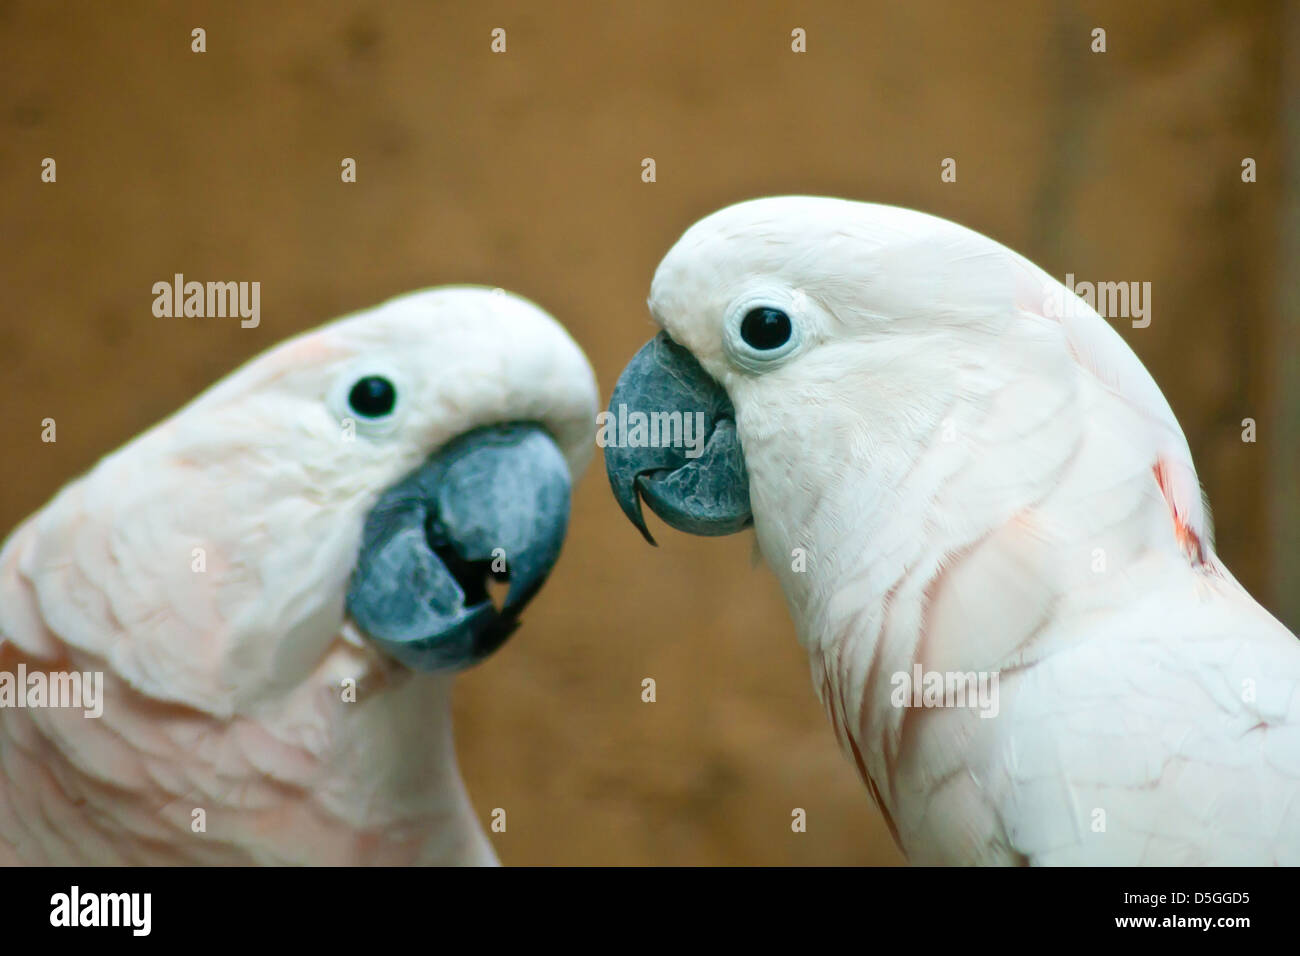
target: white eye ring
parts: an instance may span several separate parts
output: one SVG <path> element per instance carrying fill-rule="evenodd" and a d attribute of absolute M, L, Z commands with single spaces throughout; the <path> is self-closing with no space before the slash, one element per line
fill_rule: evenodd
<path fill-rule="evenodd" d="M 389 434 L 395 430 L 404 416 L 407 400 L 404 378 L 400 372 L 389 363 L 373 360 L 359 360 L 348 365 L 336 378 L 329 392 L 327 402 L 332 415 L 344 428 L 350 420 L 356 433 L 376 437 Z M 351 407 L 349 398 L 352 390 L 360 380 L 370 377 L 388 379 L 397 394 L 392 411 L 381 417 L 368 417 L 359 413 Z"/>
<path fill-rule="evenodd" d="M 807 306 L 807 297 L 802 291 L 781 287 L 754 290 L 733 302 L 728 311 L 723 330 L 723 344 L 725 352 L 735 365 L 752 372 L 763 372 L 775 366 L 795 353 L 804 342 Z M 790 319 L 791 336 L 777 348 L 757 349 L 745 342 L 740 330 L 746 317 L 752 310 L 766 308 L 782 311 Z"/>

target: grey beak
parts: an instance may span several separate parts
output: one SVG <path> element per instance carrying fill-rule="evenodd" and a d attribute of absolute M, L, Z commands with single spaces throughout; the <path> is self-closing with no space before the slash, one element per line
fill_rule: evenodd
<path fill-rule="evenodd" d="M 571 482 L 564 455 L 539 425 L 519 423 L 475 429 L 451 441 L 403 480 L 383 494 L 366 519 L 361 549 L 345 601 L 349 614 L 374 642 L 407 666 L 421 670 L 458 669 L 473 664 L 498 648 L 519 624 L 519 613 L 541 586 L 559 556 L 569 517 Z M 502 608 L 496 609 L 485 589 L 489 576 L 510 582 Z"/>
<path fill-rule="evenodd" d="M 624 421 L 635 412 L 663 416 L 658 421 L 671 422 L 674 412 L 684 421 L 687 415 L 703 414 L 705 440 L 699 457 L 691 457 L 682 442 L 632 443 L 620 428 L 616 441 L 604 449 L 606 468 L 612 491 L 622 510 L 651 544 L 655 543 L 645 523 L 641 508 L 641 499 L 670 526 L 692 534 L 716 536 L 737 532 L 752 523 L 747 471 L 735 424 L 735 412 L 725 391 L 703 369 L 690 353 L 661 332 L 638 351 L 621 375 L 610 400 L 612 421 Z"/>

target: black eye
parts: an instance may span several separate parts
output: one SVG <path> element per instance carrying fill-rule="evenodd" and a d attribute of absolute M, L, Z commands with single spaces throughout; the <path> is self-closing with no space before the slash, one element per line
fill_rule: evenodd
<path fill-rule="evenodd" d="M 792 332 L 791 320 L 785 312 L 771 307 L 758 307 L 748 312 L 743 319 L 740 330 L 741 337 L 748 345 L 757 350 L 770 350 L 782 346 L 790 339 Z"/>
<path fill-rule="evenodd" d="M 378 376 L 367 376 L 356 382 L 349 394 L 349 405 L 357 414 L 367 418 L 377 418 L 385 416 L 392 412 L 396 402 L 396 389 L 388 379 Z"/>

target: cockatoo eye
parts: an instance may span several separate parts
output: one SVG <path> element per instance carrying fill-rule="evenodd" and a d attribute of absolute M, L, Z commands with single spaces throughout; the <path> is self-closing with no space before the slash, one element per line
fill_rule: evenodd
<path fill-rule="evenodd" d="M 779 367 L 800 352 L 808 333 L 810 307 L 806 296 L 798 290 L 792 290 L 773 283 L 765 283 L 738 297 L 725 309 L 721 332 L 722 345 L 730 364 L 753 374 L 762 374 Z"/>
<path fill-rule="evenodd" d="M 793 330 L 790 318 L 784 311 L 771 307 L 761 306 L 750 310 L 745 316 L 740 327 L 740 335 L 743 341 L 753 349 L 761 351 L 769 351 L 780 347 L 790 340 Z"/>
<path fill-rule="evenodd" d="M 390 380 L 381 376 L 371 375 L 362 378 L 353 385 L 348 396 L 348 403 L 351 409 L 359 415 L 371 419 L 381 418 L 392 413 L 397 401 L 396 388 Z"/>

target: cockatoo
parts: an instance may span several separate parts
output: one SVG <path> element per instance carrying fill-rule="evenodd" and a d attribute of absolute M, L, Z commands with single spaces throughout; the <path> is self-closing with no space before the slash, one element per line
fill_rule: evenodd
<path fill-rule="evenodd" d="M 663 331 L 638 353 L 620 377 L 609 407 L 634 424 L 604 452 L 612 488 L 625 513 L 647 535 L 640 500 L 676 529 L 723 535 L 753 524 L 759 551 L 779 580 L 834 732 L 911 862 L 926 864 L 1297 864 L 1300 856 L 1300 643 L 1240 586 L 1213 551 L 1210 521 L 1186 440 L 1165 398 L 1133 352 L 1105 320 L 1038 267 L 987 237 L 942 219 L 900 208 L 822 198 L 784 197 L 742 203 L 708 216 L 688 230 L 664 258 L 653 280 L 648 307 Z M 694 451 L 676 440 L 679 420 L 699 415 L 707 436 Z"/>
<path fill-rule="evenodd" d="M 412 293 L 292 339 L 264 353 L 95 466 L 16 529 L 0 553 L 0 672 L 103 674 L 102 717 L 70 709 L 7 706 L 0 710 L 0 863 L 489 864 L 497 861 L 468 800 L 455 760 L 450 711 L 452 676 L 500 646 L 558 558 L 568 521 L 571 483 L 589 461 L 597 392 L 591 367 L 571 337 L 540 308 L 500 290 L 452 287 Z M 510 582 L 499 609 L 486 589 L 489 576 Z"/>

